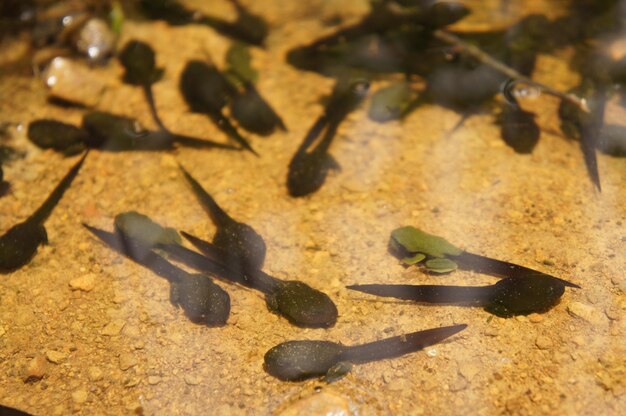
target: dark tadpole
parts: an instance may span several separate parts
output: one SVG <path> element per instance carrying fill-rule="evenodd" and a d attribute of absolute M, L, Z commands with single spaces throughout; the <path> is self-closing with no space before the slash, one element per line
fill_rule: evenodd
<path fill-rule="evenodd" d="M 233 116 L 242 127 L 248 131 L 264 136 L 270 135 L 275 131 L 277 127 L 284 131 L 287 130 L 282 120 L 269 104 L 263 98 L 252 83 L 248 82 L 244 84 L 244 90 L 234 97 L 231 106 L 231 111 Z"/>
<path fill-rule="evenodd" d="M 27 264 L 35 254 L 39 245 L 47 243 L 47 234 L 44 226 L 44 222 L 49 216 L 78 173 L 87 155 L 87 152 L 69 171 L 39 208 L 29 217 L 24 221 L 11 227 L 5 234 L 0 237 L 0 273 L 8 273 L 18 269 Z"/>
<path fill-rule="evenodd" d="M 488 312 L 498 316 L 506 318 L 512 316 L 546 312 L 557 304 L 564 292 L 565 285 L 558 280 L 551 277 L 539 274 L 540 275 L 530 275 L 521 279 L 511 277 L 505 278 L 490 286 L 475 287 L 434 285 L 386 285 L 376 284 L 347 286 L 348 289 L 359 291 L 373 295 L 434 304 L 453 304 L 482 307 Z"/>
<path fill-rule="evenodd" d="M 198 200 L 209 215 L 217 228 L 213 241 L 213 245 L 223 251 L 226 257 L 221 260 L 227 267 L 238 273 L 245 275 L 262 268 L 266 253 L 266 246 L 262 237 L 249 225 L 236 221 L 221 208 L 212 197 L 183 167 L 179 165 L 184 176 Z"/>
<path fill-rule="evenodd" d="M 113 152 L 139 150 L 149 151 L 166 150 L 172 149 L 175 143 L 185 147 L 200 148 L 218 148 L 230 150 L 236 150 L 236 148 L 230 145 L 182 135 L 174 134 L 164 130 L 154 131 L 146 130 L 134 119 L 103 112 L 96 111 L 84 114 L 82 127 L 87 133 L 87 147 Z"/>
<path fill-rule="evenodd" d="M 265 294 L 266 303 L 269 310 L 284 317 L 291 323 L 300 327 L 323 328 L 331 327 L 335 324 L 338 314 L 337 308 L 329 296 L 299 281 L 284 281 L 269 275 L 260 270 L 251 271 L 246 275 L 230 269 L 222 261 L 228 256 L 222 250 L 210 243 L 182 231 L 183 236 L 206 255 L 199 254 L 178 244 L 162 244 L 158 246 L 176 259 L 191 267 L 203 272 L 210 273 L 227 281 L 240 284 L 260 291 Z"/>
<path fill-rule="evenodd" d="M 169 131 L 164 125 L 158 114 L 153 94 L 152 84 L 160 80 L 163 74 L 163 69 L 156 67 L 155 54 L 152 48 L 148 44 L 136 40 L 132 40 L 127 43 L 119 54 L 118 57 L 125 69 L 125 73 L 123 79 L 126 83 L 142 87 L 153 118 L 157 125 L 163 130 Z"/>
<path fill-rule="evenodd" d="M 580 93 L 588 98 L 589 102 L 590 112 L 586 113 L 581 110 L 572 104 L 565 101 L 561 102 L 558 113 L 561 121 L 561 129 L 567 137 L 579 140 L 588 174 L 592 182 L 599 191 L 601 191 L 601 185 L 597 161 L 596 148 L 602 145 L 602 132 L 604 125 L 604 113 L 606 101 L 606 92 L 604 87 L 595 85 L 593 81 L 586 79 L 575 89 L 574 93 Z"/>
<path fill-rule="evenodd" d="M 140 5 L 145 14 L 150 18 L 155 19 L 162 19 L 172 25 L 184 25 L 193 23 L 204 24 L 212 28 L 221 34 L 236 39 L 258 46 L 262 46 L 268 33 L 267 23 L 260 17 L 251 13 L 236 0 L 231 0 L 237 12 L 237 18 L 233 23 L 222 19 L 206 15 L 196 11 L 192 11 L 187 9 L 175 0 L 141 0 Z"/>
<path fill-rule="evenodd" d="M 535 114 L 531 112 L 527 112 L 516 105 L 505 104 L 500 115 L 499 120 L 501 127 L 501 136 L 505 143 L 512 148 L 518 153 L 525 154 L 531 153 L 539 140 L 540 134 L 540 130 L 535 120 Z"/>
<path fill-rule="evenodd" d="M 181 75 L 180 82 L 180 89 L 184 98 L 192 112 L 205 114 L 216 124 L 218 128 L 230 138 L 238 143 L 247 150 L 258 156 L 247 140 L 243 137 L 225 116 L 222 111 L 223 107 L 236 95 L 237 91 L 219 71 L 215 66 L 199 61 L 189 61 L 185 67 Z"/>
<path fill-rule="evenodd" d="M 52 149 L 61 152 L 67 156 L 75 155 L 84 151 L 85 145 L 88 141 L 88 134 L 82 129 L 73 125 L 50 119 L 38 119 L 30 123 L 28 129 L 28 139 L 41 149 Z"/>
<path fill-rule="evenodd" d="M 222 326 L 226 324 L 230 311 L 230 298 L 227 292 L 214 283 L 208 276 L 200 274 L 191 274 L 175 266 L 159 255 L 151 251 L 152 247 L 144 246 L 144 242 L 124 233 L 122 229 L 116 225 L 116 233 L 111 233 L 83 224 L 89 231 L 112 249 L 149 269 L 157 275 L 166 279 L 170 284 L 170 301 L 173 306 L 182 308 L 189 320 L 195 323 L 210 326 Z M 141 221 L 141 225 L 145 225 L 145 221 Z M 146 232 L 145 228 L 142 232 Z"/>
<path fill-rule="evenodd" d="M 290 162 L 287 179 L 287 185 L 290 195 L 296 197 L 305 196 L 318 190 L 324 183 L 329 170 L 333 168 L 338 168 L 338 164 L 328 153 L 329 148 L 340 124 L 348 114 L 357 108 L 364 98 L 369 88 L 369 82 L 365 80 L 357 80 L 348 84 L 338 81 L 322 115 L 316 120 Z M 314 144 L 321 134 L 322 136 L 318 143 Z"/>
<path fill-rule="evenodd" d="M 299 381 L 311 378 L 324 376 L 328 377 L 337 368 L 346 363 L 353 364 L 364 363 L 397 357 L 417 351 L 438 343 L 467 328 L 467 324 L 460 324 L 451 326 L 430 329 L 354 346 L 346 346 L 342 344 L 328 341 L 306 340 L 290 341 L 279 344 L 268 351 L 264 357 L 264 369 L 271 375 L 283 381 Z"/>
<path fill-rule="evenodd" d="M 0 416 L 31 416 L 31 414 L 24 411 L 13 408 L 8 406 L 0 405 Z"/>

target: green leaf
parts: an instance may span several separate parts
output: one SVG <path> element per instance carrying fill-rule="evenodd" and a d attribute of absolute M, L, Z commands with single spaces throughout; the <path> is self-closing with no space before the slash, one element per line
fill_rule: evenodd
<path fill-rule="evenodd" d="M 458 265 L 454 262 L 448 259 L 442 258 L 435 258 L 437 259 L 432 259 L 425 262 L 425 267 L 429 272 L 440 273 L 448 273 L 453 271 L 457 269 Z"/>
<path fill-rule="evenodd" d="M 443 238 L 426 233 L 412 226 L 405 226 L 392 231 L 391 237 L 396 243 L 404 248 L 407 252 L 414 253 L 422 253 L 431 257 L 441 258 L 447 255 L 458 256 L 464 251 L 453 245 Z"/>

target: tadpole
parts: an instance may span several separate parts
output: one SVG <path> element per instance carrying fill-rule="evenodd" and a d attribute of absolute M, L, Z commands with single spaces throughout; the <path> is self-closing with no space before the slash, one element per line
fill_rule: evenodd
<path fill-rule="evenodd" d="M 300 381 L 314 377 L 337 378 L 337 372 L 341 371 L 340 377 L 350 370 L 351 364 L 358 364 L 396 357 L 417 351 L 438 343 L 467 328 L 467 324 L 459 324 L 450 326 L 430 329 L 393 337 L 360 345 L 350 346 L 328 341 L 308 340 L 288 341 L 277 345 L 269 350 L 264 357 L 264 369 L 271 375 L 283 381 Z"/>

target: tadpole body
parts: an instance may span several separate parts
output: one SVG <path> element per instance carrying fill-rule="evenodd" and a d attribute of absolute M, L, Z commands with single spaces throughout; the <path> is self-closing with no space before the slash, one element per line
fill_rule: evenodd
<path fill-rule="evenodd" d="M 162 77 L 163 70 L 156 67 L 156 63 L 154 50 L 146 43 L 138 40 L 132 40 L 127 43 L 119 54 L 119 59 L 125 69 L 125 73 L 123 77 L 124 82 L 141 87 L 148 103 L 153 118 L 157 125 L 164 131 L 169 131 L 164 125 L 158 114 L 153 94 L 152 85 Z"/>
<path fill-rule="evenodd" d="M 329 170 L 333 168 L 338 168 L 338 164 L 328 153 L 329 148 L 340 124 L 348 114 L 357 108 L 364 98 L 369 88 L 369 82 L 365 80 L 357 80 L 346 85 L 338 81 L 322 115 L 320 115 L 311 128 L 290 162 L 287 179 L 287 187 L 290 195 L 296 197 L 306 196 L 318 190 L 324 183 Z M 313 145 L 320 136 L 318 143 Z"/>
<path fill-rule="evenodd" d="M 48 197 L 38 209 L 29 217 L 24 221 L 11 227 L 7 232 L 0 237 L 0 273 L 8 273 L 18 269 L 27 264 L 35 254 L 39 246 L 47 243 L 47 233 L 44 226 L 44 223 L 71 184 L 78 173 L 88 153 L 85 153 L 81 158 L 69 171 L 54 189 Z"/>
<path fill-rule="evenodd" d="M 116 226 L 116 233 L 111 233 L 83 224 L 89 231 L 112 249 L 149 269 L 157 275 L 166 279 L 170 284 L 170 302 L 173 306 L 182 308 L 189 320 L 195 323 L 210 326 L 222 326 L 226 324 L 230 311 L 230 298 L 227 292 L 213 282 L 208 276 L 200 274 L 191 274 L 175 266 L 159 255 L 151 251 L 152 247 L 146 246 L 145 242 L 124 233 L 120 227 Z"/>
<path fill-rule="evenodd" d="M 417 351 L 440 342 L 467 328 L 466 324 L 450 326 L 430 329 L 359 345 L 349 346 L 334 342 L 310 340 L 288 341 L 271 348 L 264 356 L 264 369 L 271 375 L 283 381 L 299 381 L 316 377 L 326 376 L 338 365 L 345 362 L 356 364 L 364 363 L 396 357 Z"/>
<path fill-rule="evenodd" d="M 199 148 L 219 148 L 231 150 L 237 149 L 230 145 L 182 135 L 173 134 L 165 130 L 152 131 L 143 129 L 135 119 L 98 111 L 94 111 L 84 115 L 82 126 L 87 133 L 87 147 L 114 152 L 138 150 L 148 151 L 169 150 L 176 144 L 186 147 Z"/>
<path fill-rule="evenodd" d="M 359 291 L 373 295 L 434 304 L 453 304 L 482 307 L 488 312 L 501 317 L 507 317 L 546 312 L 557 304 L 564 292 L 565 287 L 563 283 L 549 276 L 539 274 L 519 278 L 509 277 L 502 279 L 493 285 L 477 287 L 437 285 L 386 285 L 382 284 L 356 285 L 347 286 L 348 289 Z"/>
<path fill-rule="evenodd" d="M 260 270 L 250 271 L 246 274 L 232 270 L 221 260 L 227 255 L 213 244 L 183 232 L 182 235 L 206 255 L 203 255 L 177 244 L 158 245 L 159 247 L 178 260 L 191 267 L 203 272 L 210 273 L 225 280 L 258 290 L 265 294 L 266 303 L 269 310 L 286 318 L 290 323 L 301 327 L 324 328 L 330 327 L 335 324 L 338 314 L 337 308 L 328 295 L 299 281 L 285 281 L 269 275 Z"/>
<path fill-rule="evenodd" d="M 213 245 L 222 250 L 226 257 L 221 259 L 227 267 L 238 273 L 247 275 L 254 271 L 262 268 L 266 253 L 266 246 L 262 237 L 249 225 L 236 221 L 221 208 L 214 199 L 183 167 L 179 165 L 183 175 L 191 187 L 194 194 L 211 218 L 217 229 L 213 239 Z"/>
<path fill-rule="evenodd" d="M 236 94 L 236 90 L 218 70 L 215 66 L 207 64 L 201 61 L 194 60 L 187 63 L 181 75 L 180 82 L 180 90 L 191 111 L 197 113 L 201 113 L 206 115 L 214 122 L 216 126 L 230 138 L 247 150 L 258 156 L 247 140 L 243 137 L 224 115 L 222 109 L 232 98 Z"/>

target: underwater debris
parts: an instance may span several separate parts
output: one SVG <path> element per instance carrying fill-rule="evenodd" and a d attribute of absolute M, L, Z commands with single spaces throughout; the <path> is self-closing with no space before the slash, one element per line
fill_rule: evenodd
<path fill-rule="evenodd" d="M 324 341 L 305 340 L 284 342 L 270 349 L 264 356 L 264 369 L 271 375 L 283 381 L 301 381 L 311 378 L 324 376 L 329 381 L 335 381 L 338 371 L 342 376 L 351 368 L 351 363 L 358 364 L 392 358 L 411 353 L 441 342 L 466 328 L 467 324 L 459 324 L 450 326 L 430 329 L 354 346 L 346 346 L 339 343 Z"/>

